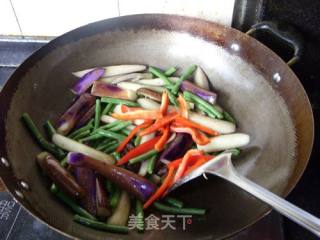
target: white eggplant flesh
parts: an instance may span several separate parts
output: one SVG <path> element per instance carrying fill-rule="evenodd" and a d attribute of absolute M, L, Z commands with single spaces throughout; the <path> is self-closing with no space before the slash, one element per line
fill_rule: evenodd
<path fill-rule="evenodd" d="M 156 86 L 165 86 L 165 83 L 163 79 L 159 78 L 156 78 L 152 79 L 143 79 L 135 81 L 136 83 L 149 85 Z M 169 77 L 169 81 L 170 80 L 175 83 L 176 82 L 180 79 L 176 77 Z"/>
<path fill-rule="evenodd" d="M 152 110 L 159 110 L 160 108 L 160 104 L 150 99 L 146 98 L 138 98 L 137 101 L 140 106 L 145 109 Z"/>
<path fill-rule="evenodd" d="M 57 134 L 53 134 L 52 139 L 53 143 L 65 150 L 71 152 L 76 152 L 81 153 L 97 160 L 103 161 L 109 164 L 114 164 L 115 161 L 113 157 L 100 151 L 94 149 L 86 145 L 64 136 L 56 133 Z"/>
<path fill-rule="evenodd" d="M 111 123 L 116 121 L 118 120 L 108 115 L 102 115 L 100 119 L 101 121 L 108 124 L 109 123 Z"/>
<path fill-rule="evenodd" d="M 224 120 L 216 119 L 211 118 L 198 113 L 190 112 L 189 113 L 189 117 L 188 117 L 190 120 L 199 124 L 207 127 L 220 133 L 221 134 L 227 134 L 234 133 L 236 130 L 236 125 L 230 122 Z"/>
<path fill-rule="evenodd" d="M 197 148 L 204 151 L 209 153 L 212 152 L 227 150 L 233 148 L 238 148 L 242 147 L 246 145 L 250 142 L 250 136 L 246 134 L 240 133 L 233 133 L 235 134 L 222 135 L 214 137 L 211 138 L 209 143 L 205 145 L 197 145 Z"/>
<path fill-rule="evenodd" d="M 152 74 L 150 73 L 129 73 L 131 74 L 117 75 L 119 76 L 105 77 L 100 79 L 100 81 L 104 82 L 109 83 L 115 84 L 124 81 L 136 81 L 142 79 L 148 78 L 152 78 Z"/>
<path fill-rule="evenodd" d="M 141 84 L 134 82 L 121 82 L 117 84 L 117 86 L 123 89 L 129 90 L 136 91 L 141 88 L 145 88 L 158 92 L 162 93 L 165 89 L 164 87 Z"/>
<path fill-rule="evenodd" d="M 108 77 L 118 75 L 126 74 L 130 73 L 139 72 L 146 70 L 146 66 L 144 65 L 116 65 L 112 66 L 108 66 L 102 68 L 106 69 L 103 77 Z M 74 75 L 77 77 L 81 77 L 87 73 L 93 70 L 95 68 L 89 68 L 91 69 L 80 70 L 82 71 L 73 72 L 73 76 Z"/>
<path fill-rule="evenodd" d="M 198 86 L 204 89 L 209 90 L 209 82 L 206 75 L 203 70 L 199 67 L 198 66 L 195 72 L 194 79 L 194 83 Z"/>

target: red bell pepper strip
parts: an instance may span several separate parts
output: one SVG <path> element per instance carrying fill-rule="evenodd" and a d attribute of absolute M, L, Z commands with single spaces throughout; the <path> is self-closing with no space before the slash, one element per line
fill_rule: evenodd
<path fill-rule="evenodd" d="M 187 169 L 183 175 L 183 176 L 188 175 L 188 174 L 196 169 L 201 166 L 201 165 L 214 158 L 214 156 L 201 156 L 196 162 Z"/>
<path fill-rule="evenodd" d="M 154 124 L 147 128 L 142 131 L 141 130 L 140 136 L 148 135 L 149 134 L 160 129 L 162 127 L 168 124 L 174 120 L 178 115 L 178 113 L 171 113 L 166 116 L 162 118 L 159 118 Z"/>
<path fill-rule="evenodd" d="M 155 145 L 155 149 L 160 152 L 161 151 L 162 151 L 168 139 L 170 134 L 170 129 L 168 125 L 164 130 L 162 135 L 158 142 Z"/>
<path fill-rule="evenodd" d="M 191 161 L 193 156 L 196 156 L 198 160 L 199 158 L 199 157 L 203 156 L 203 155 L 202 151 L 194 149 L 191 149 L 185 154 L 180 164 L 174 177 L 173 183 L 175 182 L 182 177 L 188 166 L 189 164 L 190 166 L 190 161 Z"/>
<path fill-rule="evenodd" d="M 148 121 L 135 127 L 126 138 L 122 141 L 118 147 L 117 146 L 116 152 L 121 152 L 134 136 L 138 133 L 140 129 L 145 128 L 151 125 L 151 123 L 152 122 Z"/>
<path fill-rule="evenodd" d="M 194 142 L 199 145 L 205 145 L 209 143 L 210 141 L 210 140 L 207 136 L 195 129 L 190 127 L 186 127 L 179 125 L 175 124 L 171 124 L 170 129 L 175 132 L 182 133 L 187 133 L 191 135 Z"/>
<path fill-rule="evenodd" d="M 171 184 L 174 176 L 175 168 L 173 167 L 169 167 L 168 173 L 164 180 L 162 184 L 157 190 L 144 204 L 143 208 L 145 209 L 149 207 L 152 203 L 163 195 Z"/>
<path fill-rule="evenodd" d="M 137 107 L 129 107 L 125 105 L 121 105 L 121 109 L 122 113 L 131 112 L 133 112 L 139 110 L 143 110 L 143 108 Z"/>
<path fill-rule="evenodd" d="M 111 116 L 117 119 L 122 120 L 134 120 L 138 119 L 153 120 L 162 117 L 160 111 L 154 110 L 137 110 L 135 111 L 123 113 L 113 113 Z"/>
<path fill-rule="evenodd" d="M 142 144 L 131 150 L 122 157 L 117 163 L 117 165 L 121 165 L 126 163 L 131 159 L 142 154 L 147 152 L 153 149 L 154 149 L 155 144 L 157 143 L 160 138 L 160 136 L 158 136 Z"/>
<path fill-rule="evenodd" d="M 162 95 L 162 99 L 160 109 L 161 114 L 162 112 L 162 116 L 165 116 L 167 113 L 168 108 L 169 104 L 169 100 L 167 91 L 164 91 Z"/>
<path fill-rule="evenodd" d="M 180 93 L 177 99 L 179 104 L 179 108 L 180 112 L 183 117 L 188 118 L 188 108 L 187 103 L 181 94 Z"/>
<path fill-rule="evenodd" d="M 177 123 L 182 125 L 182 126 L 194 128 L 199 130 L 205 133 L 216 136 L 220 134 L 218 132 L 213 130 L 209 128 L 194 122 L 184 117 L 178 116 L 175 120 Z"/>

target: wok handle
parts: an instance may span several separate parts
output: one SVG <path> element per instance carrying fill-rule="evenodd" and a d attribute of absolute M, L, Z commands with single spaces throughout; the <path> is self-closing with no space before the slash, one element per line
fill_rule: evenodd
<path fill-rule="evenodd" d="M 256 24 L 251 27 L 246 33 L 246 34 L 250 35 L 255 32 L 258 31 L 265 31 L 271 34 L 282 41 L 294 50 L 293 57 L 286 63 L 290 66 L 291 66 L 295 63 L 301 58 L 303 50 L 303 40 L 302 35 L 295 30 L 292 26 L 274 21 L 264 21 Z"/>
<path fill-rule="evenodd" d="M 320 219 L 314 216 L 273 193 L 270 191 L 258 185 L 246 178 L 237 173 L 231 165 L 226 171 L 220 172 L 208 172 L 217 175 L 231 182 L 254 196 L 259 199 L 266 203 L 283 215 L 287 217 L 298 224 L 307 229 L 319 237 L 320 237 Z"/>

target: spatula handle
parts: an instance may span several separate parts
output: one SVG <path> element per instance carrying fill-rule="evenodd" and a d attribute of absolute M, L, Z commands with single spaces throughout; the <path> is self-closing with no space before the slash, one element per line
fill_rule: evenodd
<path fill-rule="evenodd" d="M 320 219 L 314 216 L 300 208 L 294 205 L 266 189 L 258 185 L 246 178 L 238 174 L 233 168 L 233 167 L 227 171 L 216 173 L 213 172 L 213 174 L 218 175 L 223 178 L 231 182 L 254 196 L 259 199 L 266 203 L 283 215 L 287 217 L 298 224 L 312 232 L 320 238 Z"/>

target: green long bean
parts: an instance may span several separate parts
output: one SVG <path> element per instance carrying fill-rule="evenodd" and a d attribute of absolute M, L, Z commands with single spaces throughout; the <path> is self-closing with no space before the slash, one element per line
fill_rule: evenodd
<path fill-rule="evenodd" d="M 106 97 L 102 97 L 101 100 L 101 102 L 106 103 L 120 104 L 130 106 L 132 107 L 139 106 L 139 104 L 135 102 L 127 100 L 114 98 Z"/>
<path fill-rule="evenodd" d="M 116 152 L 114 152 L 110 154 L 116 159 L 117 162 L 121 157 L 120 153 Z"/>
<path fill-rule="evenodd" d="M 137 135 L 134 141 L 134 146 L 136 146 L 140 145 L 142 137 L 138 135 L 138 137 Z"/>
<path fill-rule="evenodd" d="M 58 189 L 56 187 L 52 187 L 52 185 L 50 191 L 56 195 L 54 196 L 56 196 L 67 205 L 76 213 L 82 216 L 92 220 L 96 220 L 96 218 L 84 209 L 75 203 L 73 200 Z"/>
<path fill-rule="evenodd" d="M 173 94 L 177 94 L 179 90 L 181 83 L 185 80 L 191 76 L 196 69 L 198 67 L 195 65 L 190 66 L 186 71 L 183 72 L 183 73 L 180 77 L 178 81 L 177 81 L 172 89 Z"/>
<path fill-rule="evenodd" d="M 164 74 L 166 77 L 169 77 L 173 75 L 177 70 L 175 67 L 171 67 L 165 71 Z"/>
<path fill-rule="evenodd" d="M 169 197 L 165 197 L 164 200 L 165 202 L 174 207 L 181 208 L 183 207 L 183 203 L 182 201 L 175 198 Z"/>
<path fill-rule="evenodd" d="M 104 136 L 100 134 L 96 133 L 95 133 L 91 134 L 91 135 L 80 139 L 79 142 L 83 143 L 83 142 L 95 140 L 99 139 L 104 138 Z"/>
<path fill-rule="evenodd" d="M 107 115 L 111 110 L 114 104 L 110 103 L 108 103 L 102 112 L 101 115 Z"/>
<path fill-rule="evenodd" d="M 131 125 L 132 124 L 131 121 L 125 121 L 123 122 L 122 122 L 115 126 L 109 129 L 109 131 L 113 131 L 115 132 L 127 127 Z"/>
<path fill-rule="evenodd" d="M 95 130 L 99 127 L 100 123 L 101 111 L 101 101 L 98 97 L 96 100 L 95 109 L 94 125 L 94 130 Z"/>
<path fill-rule="evenodd" d="M 76 130 L 70 134 L 69 135 L 68 137 L 74 139 L 74 137 L 75 137 L 81 133 L 88 130 L 92 130 L 91 129 L 93 126 L 93 121 L 95 120 L 91 119 L 86 125 Z"/>
<path fill-rule="evenodd" d="M 153 172 L 155 165 L 157 157 L 156 153 L 155 155 L 148 160 L 147 171 L 147 173 L 151 175 Z"/>
<path fill-rule="evenodd" d="M 136 227 L 139 232 L 143 232 L 145 228 L 144 225 L 144 216 L 143 205 L 141 201 L 140 200 L 136 200 L 136 219 L 137 217 Z"/>
<path fill-rule="evenodd" d="M 134 164 L 148 159 L 152 157 L 158 153 L 158 151 L 154 149 L 148 152 L 143 154 L 131 159 L 130 161 L 129 159 L 129 164 Z"/>
<path fill-rule="evenodd" d="M 96 148 L 96 150 L 103 151 L 101 150 L 105 149 L 111 145 L 117 142 L 117 140 L 111 140 L 108 138 L 104 140 L 100 143 L 99 144 Z"/>
<path fill-rule="evenodd" d="M 124 121 L 118 120 L 115 121 L 111 123 L 109 123 L 105 125 L 100 127 L 99 129 L 102 129 L 107 130 L 116 126 L 122 123 Z"/>
<path fill-rule="evenodd" d="M 96 133 L 102 136 L 118 140 L 120 142 L 124 140 L 125 138 L 125 136 L 121 134 L 112 132 L 107 130 L 99 129 L 98 129 L 93 133 Z"/>
<path fill-rule="evenodd" d="M 121 129 L 120 132 L 125 135 L 129 135 L 131 131 L 129 129 L 123 128 L 125 129 Z"/>
<path fill-rule="evenodd" d="M 178 214 L 182 214 L 199 215 L 204 215 L 206 211 L 206 209 L 196 208 L 181 208 L 173 207 L 163 204 L 159 202 L 154 202 L 153 206 L 158 210 L 161 211 L 169 213 Z"/>
<path fill-rule="evenodd" d="M 77 141 L 90 135 L 90 130 L 86 130 L 82 132 L 80 132 L 77 136 L 76 134 L 73 138 L 73 140 L 76 140 Z"/>
<path fill-rule="evenodd" d="M 127 234 L 129 231 L 128 227 L 127 226 L 115 225 L 108 224 L 101 222 L 93 220 L 77 215 L 74 216 L 74 221 L 78 223 L 89 227 L 95 229 L 102 230 L 110 232 L 119 233 L 123 233 Z"/>
<path fill-rule="evenodd" d="M 117 187 L 115 187 L 115 188 L 111 195 L 110 204 L 111 208 L 114 208 L 112 209 L 116 208 L 116 207 L 118 204 L 121 194 L 121 190 Z"/>
<path fill-rule="evenodd" d="M 56 156 L 59 159 L 64 156 L 64 152 L 55 145 L 51 143 L 48 142 L 42 135 L 36 126 L 31 118 L 28 113 L 23 113 L 22 117 L 21 117 L 24 123 L 34 138 L 36 139 L 40 146 L 41 146 L 49 152 Z"/>
<path fill-rule="evenodd" d="M 51 139 L 53 134 L 56 133 L 56 130 L 50 120 L 47 120 L 45 124 L 44 125 L 45 128 L 47 132 L 49 139 Z"/>
<path fill-rule="evenodd" d="M 167 76 L 158 69 L 154 67 L 150 66 L 148 70 L 151 73 L 164 81 L 166 85 L 171 86 L 173 86 L 173 84 Z"/>
<path fill-rule="evenodd" d="M 232 123 L 236 124 L 236 121 L 228 112 L 224 111 L 223 113 L 224 119 Z"/>
<path fill-rule="evenodd" d="M 168 95 L 169 99 L 169 100 L 174 106 L 178 107 L 178 104 L 175 96 L 171 91 L 167 90 Z"/>
<path fill-rule="evenodd" d="M 105 153 L 109 154 L 115 151 L 119 144 L 117 143 L 115 143 L 111 145 L 103 150 Z"/>
<path fill-rule="evenodd" d="M 195 103 L 197 105 L 201 105 L 203 106 L 203 110 L 206 110 L 206 112 L 210 112 L 215 115 L 218 119 L 222 119 L 223 118 L 223 114 L 217 110 L 214 106 L 197 96 L 190 92 L 186 91 L 183 92 L 185 98 L 187 101 L 191 101 Z"/>

